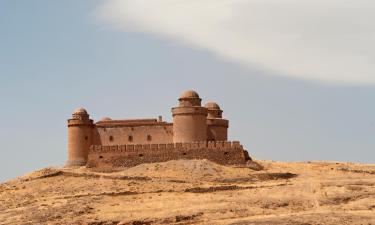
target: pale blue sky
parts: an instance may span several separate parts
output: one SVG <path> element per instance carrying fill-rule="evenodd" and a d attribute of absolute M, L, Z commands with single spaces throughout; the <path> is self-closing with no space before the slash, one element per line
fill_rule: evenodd
<path fill-rule="evenodd" d="M 105 116 L 116 118 L 156 117 L 160 115 L 171 121 L 170 108 L 176 104 L 178 96 L 186 89 L 196 89 L 205 101 L 216 100 L 224 111 L 224 117 L 230 120 L 229 136 L 233 140 L 240 140 L 253 158 L 288 161 L 315 160 L 330 160 L 375 163 L 375 108 L 374 103 L 375 89 L 374 85 L 351 84 L 335 85 L 295 78 L 270 72 L 256 64 L 245 66 L 218 56 L 211 51 L 150 33 L 125 31 L 113 29 L 97 19 L 94 12 L 103 1 L 83 0 L 52 1 L 48 0 L 1 0 L 0 5 L 0 116 L 2 122 L 0 128 L 1 155 L 0 160 L 0 181 L 15 177 L 42 167 L 63 165 L 66 159 L 66 122 L 75 108 L 82 106 L 86 108 L 93 119 L 97 120 Z"/>

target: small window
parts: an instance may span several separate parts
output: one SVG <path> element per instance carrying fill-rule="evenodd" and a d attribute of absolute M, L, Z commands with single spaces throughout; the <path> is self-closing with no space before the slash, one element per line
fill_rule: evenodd
<path fill-rule="evenodd" d="M 85 136 L 85 140 L 87 141 L 88 140 L 88 136 Z"/>
<path fill-rule="evenodd" d="M 224 152 L 224 155 L 228 155 L 230 153 L 228 152 Z"/>
<path fill-rule="evenodd" d="M 184 155 L 186 155 L 185 151 L 183 154 Z"/>
<path fill-rule="evenodd" d="M 114 136 L 109 136 L 109 141 L 112 142 L 114 138 L 112 137 Z"/>
<path fill-rule="evenodd" d="M 128 141 L 131 142 L 133 142 L 133 136 L 129 135 L 128 137 Z"/>
<path fill-rule="evenodd" d="M 147 135 L 147 141 L 151 141 L 152 140 L 152 136 L 151 135 Z"/>
<path fill-rule="evenodd" d="M 143 154 L 139 154 L 139 157 L 143 157 Z"/>
<path fill-rule="evenodd" d="M 102 157 L 104 156 L 99 156 L 100 159 L 104 158 Z"/>

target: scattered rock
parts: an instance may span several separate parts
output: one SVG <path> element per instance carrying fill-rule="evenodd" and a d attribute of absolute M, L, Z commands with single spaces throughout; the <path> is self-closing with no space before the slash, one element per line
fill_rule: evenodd
<path fill-rule="evenodd" d="M 203 212 L 202 212 L 195 214 L 186 216 L 182 215 L 178 215 L 175 217 L 175 221 L 178 222 L 190 220 L 196 219 L 195 218 L 203 215 Z"/>

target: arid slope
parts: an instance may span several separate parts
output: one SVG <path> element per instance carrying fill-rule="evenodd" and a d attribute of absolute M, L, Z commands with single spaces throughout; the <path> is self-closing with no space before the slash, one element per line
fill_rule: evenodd
<path fill-rule="evenodd" d="M 99 172 L 84 168 L 69 169 L 63 168 L 47 168 L 4 183 L 0 185 L 0 224 L 175 224 L 305 224 L 375 224 L 375 165 L 344 163 L 320 162 L 286 163 L 266 161 L 257 161 L 263 168 L 262 170 L 254 164 L 243 168 L 221 166 L 206 160 L 182 160 L 141 165 L 118 172 Z"/>

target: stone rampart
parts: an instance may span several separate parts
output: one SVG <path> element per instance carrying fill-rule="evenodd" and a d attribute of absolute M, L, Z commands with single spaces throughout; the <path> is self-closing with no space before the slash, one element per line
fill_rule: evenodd
<path fill-rule="evenodd" d="M 111 146 L 91 145 L 87 165 L 90 167 L 104 168 L 129 167 L 144 163 L 164 162 L 165 161 L 181 159 L 207 159 L 220 164 L 228 165 L 243 164 L 250 159 L 247 152 L 244 150 L 242 145 L 237 141 L 230 142 L 226 141 L 209 142 L 205 142 L 182 143 L 156 144 L 117 145 Z"/>

